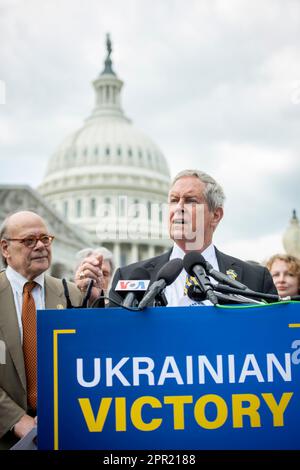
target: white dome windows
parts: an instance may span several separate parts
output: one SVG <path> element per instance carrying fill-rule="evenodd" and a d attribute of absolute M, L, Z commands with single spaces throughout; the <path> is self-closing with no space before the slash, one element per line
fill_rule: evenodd
<path fill-rule="evenodd" d="M 70 162 L 70 158 L 69 151 L 67 150 L 64 155 L 64 160 L 66 164 L 66 166 L 69 166 Z"/>
<path fill-rule="evenodd" d="M 118 146 L 117 149 L 117 164 L 121 164 L 122 162 L 122 150 L 120 146 Z"/>
<path fill-rule="evenodd" d="M 105 197 L 104 200 L 104 208 L 103 217 L 109 217 L 111 214 L 111 198 L 109 197 Z"/>
<path fill-rule="evenodd" d="M 90 217 L 96 217 L 97 209 L 97 203 L 96 198 L 91 198 L 90 201 L 90 206 L 89 210 L 90 214 Z"/>
<path fill-rule="evenodd" d="M 109 163 L 110 159 L 111 151 L 110 152 L 110 148 L 107 144 L 107 146 L 105 146 L 104 153 L 104 163 Z"/>
<path fill-rule="evenodd" d="M 148 163 L 149 167 L 152 167 L 153 165 L 152 159 L 152 155 L 151 155 L 150 151 L 147 151 L 147 155 Z"/>
<path fill-rule="evenodd" d="M 98 146 L 96 146 L 93 151 L 93 155 L 92 160 L 94 164 L 97 163 L 98 159 L 99 151 Z"/>
<path fill-rule="evenodd" d="M 69 214 L 68 213 L 69 211 L 68 202 L 67 200 L 63 202 L 63 216 L 67 218 Z"/>
<path fill-rule="evenodd" d="M 85 164 L 86 164 L 87 160 L 88 152 L 88 150 L 86 146 L 83 150 L 82 156 L 83 155 L 82 159 L 82 163 Z"/>
<path fill-rule="evenodd" d="M 133 204 L 134 202 L 134 211 L 133 216 L 134 218 L 138 218 L 140 215 L 140 210 L 139 203 L 140 203 L 138 199 L 134 199 Z"/>
<path fill-rule="evenodd" d="M 81 199 L 77 199 L 76 201 L 75 210 L 75 215 L 77 218 L 81 218 L 82 216 L 82 201 Z"/>
<path fill-rule="evenodd" d="M 128 161 L 129 165 L 132 165 L 133 161 L 133 154 L 132 149 L 130 146 L 128 149 Z"/>
<path fill-rule="evenodd" d="M 155 171 L 161 175 L 158 179 L 168 171 L 168 167 L 162 155 L 155 146 L 147 145 L 140 140 L 135 143 L 132 139 L 126 139 L 127 141 L 122 144 L 122 139 L 110 142 L 107 135 L 100 135 L 90 144 L 85 138 L 80 142 L 65 146 L 60 153 L 55 154 L 48 167 L 48 172 L 53 173 L 63 170 L 69 170 L 73 167 L 78 167 L 100 165 L 121 166 L 134 167 L 142 170 L 147 169 Z M 161 184 L 158 182 L 157 188 Z M 114 173 L 114 167 L 111 172 Z M 135 182 L 135 176 L 132 181 Z"/>
<path fill-rule="evenodd" d="M 138 149 L 138 165 L 140 166 L 144 166 L 143 155 L 143 153 L 141 149 Z"/>
<path fill-rule="evenodd" d="M 123 195 L 119 195 L 118 200 L 118 216 L 121 217 L 125 217 L 127 208 L 127 196 Z"/>
<path fill-rule="evenodd" d="M 147 201 L 147 211 L 148 219 L 150 222 L 152 217 L 151 210 L 152 205 L 151 201 Z"/>

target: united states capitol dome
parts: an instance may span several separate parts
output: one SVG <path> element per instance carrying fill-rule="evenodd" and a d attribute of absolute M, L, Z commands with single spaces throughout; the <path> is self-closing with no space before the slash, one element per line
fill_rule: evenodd
<path fill-rule="evenodd" d="M 96 106 L 82 128 L 76 131 L 65 139 L 50 159 L 44 180 L 39 190 L 45 195 L 51 194 L 61 184 L 65 185 L 67 179 L 78 176 L 90 176 L 92 185 L 98 175 L 102 179 L 104 184 L 108 185 L 107 175 L 112 175 L 115 182 L 117 176 L 119 184 L 127 186 L 125 176 L 135 177 L 135 185 L 140 183 L 144 186 L 145 181 L 136 179 L 137 175 L 145 178 L 151 186 L 162 185 L 162 187 L 169 183 L 170 173 L 166 160 L 159 148 L 152 140 L 134 126 L 121 110 L 120 95 L 123 83 L 116 75 L 112 67 L 112 63 L 110 58 L 111 46 L 109 41 L 108 55 L 105 61 L 105 69 L 93 83 L 96 94 Z M 86 184 L 86 179 L 76 182 L 76 188 L 78 183 Z"/>
<path fill-rule="evenodd" d="M 140 214 L 139 232 L 145 252 L 139 254 L 140 246 L 136 247 L 131 256 L 121 256 L 120 264 L 142 258 L 146 254 L 153 255 L 158 254 L 169 245 L 169 241 L 162 241 L 157 245 L 152 241 L 146 240 L 151 216 L 150 204 L 161 204 L 166 203 L 170 180 L 170 172 L 166 159 L 157 145 L 141 131 L 137 129 L 125 115 L 121 107 L 121 91 L 123 83 L 114 72 L 111 59 L 111 41 L 107 34 L 107 53 L 104 69 L 93 83 L 97 100 L 94 109 L 82 127 L 67 137 L 50 158 L 44 179 L 38 191 L 70 222 L 89 232 L 95 245 L 104 244 L 110 249 L 115 248 L 115 243 L 110 243 L 114 236 L 107 227 L 116 225 L 116 218 L 119 223 L 118 230 L 120 235 L 123 229 L 120 219 L 124 211 L 124 197 L 128 205 L 137 204 L 148 207 L 147 216 Z M 106 229 L 99 227 L 99 217 L 103 219 L 103 205 L 111 205 L 119 210 L 113 214 L 104 214 L 107 219 Z M 146 253 L 145 247 L 150 246 L 151 250 Z M 123 239 L 127 237 L 124 232 Z"/>

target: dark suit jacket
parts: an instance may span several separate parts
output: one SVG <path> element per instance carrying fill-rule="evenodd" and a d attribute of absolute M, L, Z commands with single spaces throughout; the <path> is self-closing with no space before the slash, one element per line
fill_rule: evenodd
<path fill-rule="evenodd" d="M 6 354 L 6 364 L 0 364 L 0 438 L 26 413 L 27 407 L 26 379 L 23 355 L 18 323 L 12 288 L 6 276 L 5 272 L 0 272 L 0 340 L 5 344 Z M 53 277 L 45 275 L 45 305 L 47 309 L 58 309 L 66 307 L 66 301 L 63 288 L 62 281 Z M 82 297 L 80 292 L 74 284 L 68 283 L 71 300 L 74 305 L 80 305 Z"/>
<path fill-rule="evenodd" d="M 226 255 L 215 248 L 218 263 L 220 271 L 225 274 L 227 270 L 232 269 L 238 274 L 236 279 L 244 284 L 249 288 L 256 291 L 273 294 L 277 294 L 277 291 L 273 282 L 272 277 L 267 269 L 261 266 L 251 265 L 239 259 Z M 122 303 L 123 298 L 115 290 L 115 286 L 120 279 L 130 279 L 131 273 L 137 268 L 141 267 L 147 270 L 150 276 L 150 283 L 152 283 L 156 280 L 156 276 L 160 268 L 168 262 L 171 252 L 171 250 L 161 255 L 144 261 L 135 263 L 119 269 L 116 272 L 113 279 L 109 297 L 117 302 Z M 109 307 L 114 307 L 117 305 L 110 301 Z"/>

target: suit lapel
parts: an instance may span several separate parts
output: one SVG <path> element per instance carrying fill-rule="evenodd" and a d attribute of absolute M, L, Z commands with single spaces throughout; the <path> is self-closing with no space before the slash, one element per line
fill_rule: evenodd
<path fill-rule="evenodd" d="M 23 352 L 17 316 L 12 289 L 8 280 L 4 272 L 0 274 L 0 326 L 6 346 L 10 354 L 25 391 L 26 389 L 26 378 Z M 58 283 L 52 278 L 46 275 L 45 278 L 45 305 L 47 309 L 56 309 L 66 305 L 62 284 Z"/>
<path fill-rule="evenodd" d="M 236 260 L 229 256 L 221 252 L 216 248 L 215 247 L 215 251 L 219 267 L 220 272 L 227 274 L 228 269 L 229 270 L 233 270 L 237 275 L 236 279 L 240 280 L 242 279 L 243 269 L 241 265 L 236 262 Z"/>
<path fill-rule="evenodd" d="M 152 261 L 150 261 L 144 266 L 148 271 L 150 275 L 150 283 L 152 284 L 156 279 L 157 274 L 160 269 L 169 261 L 170 255 L 172 250 L 167 251 L 169 252 L 163 253 L 163 254 Z"/>
<path fill-rule="evenodd" d="M 66 301 L 64 295 L 63 287 L 62 283 L 56 282 L 59 280 L 54 279 L 50 276 L 46 275 L 45 278 L 45 305 L 46 309 L 58 309 L 66 306 Z"/>
<path fill-rule="evenodd" d="M 25 391 L 26 389 L 26 378 L 22 347 L 19 327 L 12 289 L 4 272 L 0 276 L 0 326 L 6 346 L 10 354 Z"/>

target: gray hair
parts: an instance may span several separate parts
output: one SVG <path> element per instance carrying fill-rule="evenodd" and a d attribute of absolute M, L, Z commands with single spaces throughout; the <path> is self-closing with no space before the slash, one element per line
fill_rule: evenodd
<path fill-rule="evenodd" d="M 175 183 L 181 178 L 186 177 L 192 177 L 190 176 L 196 177 L 205 184 L 205 188 L 203 192 L 203 195 L 207 203 L 209 210 L 212 211 L 219 207 L 224 207 L 225 195 L 224 191 L 217 181 L 212 177 L 206 173 L 201 171 L 195 170 L 183 170 L 176 175 L 171 184 L 171 189 Z"/>
<path fill-rule="evenodd" d="M 103 261 L 108 261 L 111 267 L 111 273 L 113 273 L 115 269 L 115 264 L 112 252 L 106 248 L 102 246 L 103 247 L 91 248 L 87 248 L 83 249 L 76 253 L 77 265 L 78 266 L 80 265 L 84 258 L 91 255 L 92 254 L 99 254 L 103 256 Z"/>
<path fill-rule="evenodd" d="M 1 240 L 7 236 L 7 223 L 10 216 L 9 216 L 5 218 L 0 227 L 0 240 Z"/>
<path fill-rule="evenodd" d="M 7 223 L 10 216 L 7 216 L 2 223 L 0 227 L 0 240 L 5 239 L 6 236 L 7 238 Z M 3 255 L 1 250 L 0 263 L 0 270 L 1 268 L 1 264 L 5 267 L 7 267 L 7 262 L 5 257 Z"/>

